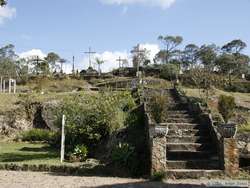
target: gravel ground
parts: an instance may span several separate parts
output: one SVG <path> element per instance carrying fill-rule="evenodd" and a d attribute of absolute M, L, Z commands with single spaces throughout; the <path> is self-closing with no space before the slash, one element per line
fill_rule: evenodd
<path fill-rule="evenodd" d="M 208 180 L 169 180 L 164 183 L 150 182 L 146 180 L 142 179 L 136 179 L 104 177 L 70 176 L 56 174 L 43 172 L 28 172 L 6 171 L 0 171 L 0 188 L 92 188 L 125 188 L 184 188 L 194 188 L 207 187 L 203 184 L 205 184 L 212 181 Z M 221 180 L 216 180 L 219 182 Z"/>

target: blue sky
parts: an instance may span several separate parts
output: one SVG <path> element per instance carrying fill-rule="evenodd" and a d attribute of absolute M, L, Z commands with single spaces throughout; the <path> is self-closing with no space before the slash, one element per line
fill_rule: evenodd
<path fill-rule="evenodd" d="M 184 39 L 184 45 L 191 43 L 195 43 L 199 45 L 206 43 L 214 43 L 221 45 L 231 40 L 240 38 L 250 45 L 250 0 L 21 0 L 9 0 L 8 7 L 0 9 L 0 46 L 10 43 L 14 44 L 18 53 L 21 54 L 25 52 L 25 55 L 36 52 L 45 54 L 51 51 L 55 51 L 65 58 L 71 60 L 74 54 L 79 68 L 87 67 L 87 59 L 83 52 L 87 50 L 90 45 L 98 54 L 96 55 L 108 61 L 103 67 L 104 71 L 110 69 L 114 66 L 117 66 L 115 59 L 119 56 L 127 57 L 132 47 L 139 43 L 146 45 L 153 55 L 159 48 L 157 38 L 160 35 L 181 35 Z M 244 52 L 250 55 L 250 48 L 247 48 Z"/>

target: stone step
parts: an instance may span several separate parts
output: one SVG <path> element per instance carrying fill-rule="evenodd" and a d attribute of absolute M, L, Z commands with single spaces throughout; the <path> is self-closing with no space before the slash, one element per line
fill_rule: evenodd
<path fill-rule="evenodd" d="M 188 118 L 176 117 L 169 117 L 165 120 L 164 121 L 164 122 L 169 123 L 194 123 L 197 121 L 193 118 L 187 117 Z"/>
<path fill-rule="evenodd" d="M 173 169 L 169 170 L 166 170 L 166 178 L 177 179 L 199 179 L 203 177 L 206 178 L 211 178 L 215 177 L 222 176 L 224 172 L 221 170 L 212 170 L 194 169 Z"/>
<path fill-rule="evenodd" d="M 166 111 L 167 115 L 173 114 L 184 115 L 186 115 L 190 113 L 186 110 L 168 110 Z"/>
<path fill-rule="evenodd" d="M 212 139 L 208 136 L 167 136 L 167 143 L 199 143 L 210 142 L 211 140 Z"/>
<path fill-rule="evenodd" d="M 169 128 L 169 130 L 167 136 L 178 136 L 178 137 L 182 136 L 186 137 L 184 136 L 209 136 L 210 134 L 209 130 L 207 129 L 187 129 L 189 128 L 181 129 L 175 129 Z"/>
<path fill-rule="evenodd" d="M 170 160 L 187 160 L 202 159 L 206 159 L 208 160 L 215 159 L 219 158 L 215 155 L 216 153 L 217 152 L 210 150 L 212 151 L 194 151 L 178 150 L 168 150 L 167 153 L 167 159 Z"/>
<path fill-rule="evenodd" d="M 174 151 L 178 150 L 185 151 L 201 151 L 210 150 L 214 147 L 209 143 L 167 143 L 167 151 Z"/>
<path fill-rule="evenodd" d="M 199 129 L 200 127 L 202 128 L 199 124 L 193 123 L 160 123 L 160 126 L 168 126 L 170 130 L 171 129 L 177 129 L 175 130 L 182 129 Z"/>
<path fill-rule="evenodd" d="M 179 161 L 171 160 L 166 161 L 167 167 L 169 169 L 207 169 L 205 170 L 219 169 L 220 167 L 219 160 L 202 160 L 198 159 L 196 160 L 183 160 Z"/>
<path fill-rule="evenodd" d="M 167 117 L 170 118 L 191 118 L 191 115 L 187 113 L 185 114 L 167 114 Z"/>

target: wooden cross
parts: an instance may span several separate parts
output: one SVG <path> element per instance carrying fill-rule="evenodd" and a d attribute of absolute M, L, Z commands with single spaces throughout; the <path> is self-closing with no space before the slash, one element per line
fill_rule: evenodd
<path fill-rule="evenodd" d="M 75 74 L 75 56 L 73 56 L 73 60 L 72 63 L 73 61 L 72 69 L 72 73 Z"/>
<path fill-rule="evenodd" d="M 97 53 L 93 51 L 91 51 L 91 47 L 89 47 L 89 51 L 88 52 L 84 52 L 84 53 L 89 55 L 89 67 L 91 67 L 91 55 Z"/>
<path fill-rule="evenodd" d="M 127 59 L 121 59 L 120 55 L 119 58 L 120 59 L 115 60 L 119 62 L 119 67 L 120 69 L 122 64 L 121 63 Z"/>
<path fill-rule="evenodd" d="M 63 73 L 63 64 L 67 62 L 66 61 L 65 59 L 60 59 L 59 62 L 61 65 L 61 73 Z"/>
<path fill-rule="evenodd" d="M 139 49 L 140 47 L 139 43 L 135 48 L 135 49 L 130 52 L 133 53 L 137 55 L 138 56 L 142 55 L 141 54 L 146 52 L 145 48 L 144 50 L 141 50 Z M 139 72 L 140 63 L 140 59 L 138 59 L 137 68 L 137 72 Z"/>

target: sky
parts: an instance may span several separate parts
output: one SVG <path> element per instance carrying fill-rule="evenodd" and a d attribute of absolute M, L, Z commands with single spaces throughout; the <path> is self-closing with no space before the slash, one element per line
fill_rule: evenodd
<path fill-rule="evenodd" d="M 38 55 L 43 58 L 48 52 L 56 52 L 63 58 L 67 59 L 68 63 L 63 67 L 68 73 L 71 69 L 72 56 L 75 56 L 76 66 L 79 69 L 88 68 L 88 57 L 84 53 L 90 47 L 96 52 L 96 56 L 101 58 L 106 61 L 102 66 L 102 71 L 107 71 L 119 66 L 116 60 L 120 56 L 128 59 L 132 58 L 130 52 L 135 45 L 139 44 L 150 51 L 150 58 L 152 59 L 162 46 L 157 39 L 159 35 L 180 35 L 185 39 L 181 48 L 190 43 L 194 43 L 198 45 L 214 43 L 220 46 L 234 39 L 241 39 L 250 45 L 250 0 L 8 0 L 8 6 L 0 9 L 0 47 L 9 44 L 15 44 L 17 53 L 21 57 L 27 57 L 33 55 Z M 246 54 L 250 55 L 250 46 L 245 50 Z"/>

